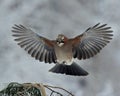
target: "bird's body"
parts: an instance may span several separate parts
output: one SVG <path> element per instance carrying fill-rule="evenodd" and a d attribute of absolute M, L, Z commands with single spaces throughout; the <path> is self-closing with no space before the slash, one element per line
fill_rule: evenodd
<path fill-rule="evenodd" d="M 71 59 L 73 59 L 72 50 L 72 44 L 68 41 L 66 41 L 65 44 L 62 44 L 64 45 L 60 44 L 61 45 L 63 46 L 60 46 L 56 43 L 58 42 L 54 42 L 57 44 L 54 44 L 55 51 L 57 59 L 57 62 L 60 64 L 64 63 L 68 65 L 72 64 L 73 60 Z"/>
<path fill-rule="evenodd" d="M 113 34 L 111 34 L 112 32 L 111 27 L 106 27 L 107 24 L 100 25 L 100 23 L 99 23 L 94 26 L 89 28 L 83 33 L 73 38 L 68 38 L 62 34 L 59 34 L 56 40 L 50 40 L 41 36 L 36 33 L 35 33 L 30 29 L 28 29 L 22 25 L 15 25 L 13 28 L 12 32 L 14 32 L 13 36 L 17 37 L 15 40 L 19 42 L 18 45 L 19 45 L 25 49 L 31 56 L 40 61 L 44 61 L 46 63 L 55 63 L 56 65 L 51 69 L 50 70 L 51 72 L 65 74 L 69 75 L 84 76 L 88 75 L 88 73 L 74 62 L 74 58 L 76 58 L 80 60 L 83 59 L 87 59 L 94 56 L 95 55 L 108 43 L 109 43 L 112 38 Z"/>

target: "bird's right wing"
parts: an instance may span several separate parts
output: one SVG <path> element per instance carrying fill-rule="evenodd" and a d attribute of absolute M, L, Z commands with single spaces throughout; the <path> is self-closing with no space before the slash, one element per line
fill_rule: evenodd
<path fill-rule="evenodd" d="M 13 31 L 13 36 L 17 38 L 14 40 L 18 42 L 18 46 L 19 45 L 27 51 L 30 55 L 36 59 L 41 61 L 45 61 L 45 63 L 50 63 L 54 62 L 55 64 L 56 60 L 56 57 L 54 49 L 53 42 L 50 40 L 41 36 L 34 32 L 30 29 L 27 28 L 22 25 L 15 25 L 15 26 L 11 28 L 13 28 L 12 33 Z"/>
<path fill-rule="evenodd" d="M 99 25 L 101 24 L 99 23 L 94 26 L 89 28 L 88 28 L 85 32 L 78 36 L 72 39 L 71 39 L 73 47 L 73 57 L 75 58 L 82 59 L 86 59 L 92 57 L 98 53 L 98 51 L 99 53 L 101 49 L 106 46 L 107 43 L 109 43 L 113 36 L 112 32 L 114 31 L 110 30 L 112 28 L 110 27 L 105 26 L 108 24 Z"/>

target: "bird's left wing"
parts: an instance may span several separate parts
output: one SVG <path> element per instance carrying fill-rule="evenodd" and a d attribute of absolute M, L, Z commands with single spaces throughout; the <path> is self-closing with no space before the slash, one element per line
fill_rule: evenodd
<path fill-rule="evenodd" d="M 94 26 L 89 28 L 88 28 L 85 32 L 78 36 L 72 39 L 70 39 L 73 46 L 73 57 L 75 58 L 82 59 L 86 59 L 92 57 L 98 53 L 103 47 L 105 47 L 106 44 L 109 43 L 112 38 L 113 34 L 111 33 L 114 31 L 110 30 L 112 28 L 110 27 L 105 26 L 108 24 L 99 25 L 101 24 L 99 23 Z"/>
<path fill-rule="evenodd" d="M 55 64 L 56 60 L 56 56 L 54 50 L 53 42 L 50 40 L 41 36 L 34 32 L 30 29 L 27 28 L 22 25 L 15 25 L 15 26 L 11 28 L 13 28 L 12 33 L 13 31 L 13 36 L 17 38 L 14 40 L 18 42 L 18 46 L 19 45 L 27 51 L 30 55 L 36 59 L 41 61 L 45 61 L 45 63 L 50 63 L 54 62 Z"/>

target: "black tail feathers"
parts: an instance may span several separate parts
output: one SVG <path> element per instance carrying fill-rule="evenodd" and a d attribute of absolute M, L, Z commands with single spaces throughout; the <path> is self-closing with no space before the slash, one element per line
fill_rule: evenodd
<path fill-rule="evenodd" d="M 48 71 L 55 73 L 59 73 L 69 75 L 81 76 L 85 76 L 88 75 L 88 72 L 87 72 L 79 66 L 74 62 L 73 61 L 72 65 L 58 64 L 57 64 L 51 69 Z"/>

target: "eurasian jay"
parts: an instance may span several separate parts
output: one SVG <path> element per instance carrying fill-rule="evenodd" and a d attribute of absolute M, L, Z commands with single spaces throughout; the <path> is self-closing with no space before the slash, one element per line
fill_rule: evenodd
<path fill-rule="evenodd" d="M 74 62 L 75 57 L 76 58 L 80 60 L 82 59 L 84 60 L 94 56 L 95 55 L 100 52 L 101 49 L 106 46 L 107 42 L 108 44 L 112 38 L 113 34 L 112 33 L 111 27 L 107 27 L 107 24 L 100 25 L 100 23 L 99 23 L 92 27 L 90 27 L 84 32 L 80 35 L 77 36 L 73 38 L 69 38 L 62 34 L 59 34 L 56 40 L 50 40 L 46 38 L 41 36 L 37 33 L 33 32 L 31 29 L 27 28 L 22 25 L 16 25 L 14 26 L 12 31 L 14 36 L 16 37 L 15 41 L 17 41 L 19 46 L 20 45 L 23 48 L 33 57 L 37 60 L 42 61 L 43 61 L 46 63 L 55 63 L 55 65 L 52 69 L 48 70 L 55 73 L 59 73 L 69 75 L 80 76 L 84 76 L 88 75 L 88 72 L 83 69 Z"/>

